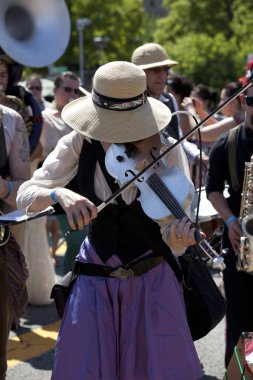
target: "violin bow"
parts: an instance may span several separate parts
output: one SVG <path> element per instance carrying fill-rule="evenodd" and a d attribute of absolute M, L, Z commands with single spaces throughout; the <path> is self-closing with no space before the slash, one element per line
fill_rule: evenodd
<path fill-rule="evenodd" d="M 253 77 L 248 83 L 238 90 L 229 98 L 223 103 L 217 107 L 207 116 L 188 132 L 180 138 L 172 145 L 166 149 L 143 169 L 124 184 L 115 192 L 97 207 L 98 212 L 102 210 L 109 203 L 116 198 L 131 184 L 145 173 L 149 169 L 153 166 L 172 150 L 185 139 L 191 135 L 199 128 L 205 123 L 215 114 L 219 112 L 238 96 L 248 89 L 253 83 Z"/>
<path fill-rule="evenodd" d="M 219 112 L 238 96 L 248 89 L 253 83 L 253 78 L 248 81 L 248 83 L 235 92 L 233 95 L 220 105 L 217 107 L 207 116 L 188 132 L 180 138 L 172 145 L 166 149 L 158 156 L 146 166 L 140 172 L 136 174 L 124 184 L 116 191 L 109 197 L 99 205 L 97 207 L 97 211 L 99 212 L 122 193 L 127 187 L 140 177 L 149 169 L 153 166 L 185 139 L 191 135 L 199 128 L 205 123 L 215 114 Z M 75 232 L 77 230 L 69 230 L 65 232 L 64 236 L 68 237 L 71 232 Z"/>

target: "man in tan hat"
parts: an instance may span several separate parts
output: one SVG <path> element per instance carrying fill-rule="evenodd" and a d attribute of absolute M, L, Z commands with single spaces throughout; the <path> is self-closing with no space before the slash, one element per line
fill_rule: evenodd
<path fill-rule="evenodd" d="M 62 119 L 74 130 L 59 141 L 55 149 L 45 160 L 42 167 L 34 173 L 33 178 L 21 187 L 17 201 L 19 209 L 40 210 L 53 203 L 59 202 L 66 212 L 70 226 L 74 230 L 90 223 L 89 233 L 80 249 L 74 271 L 78 276 L 71 290 L 66 306 L 57 344 L 52 380 L 80 380 L 84 378 L 99 379 L 159 379 L 172 378 L 194 380 L 201 377 L 202 372 L 187 322 L 181 284 L 176 280 L 173 272 L 164 259 L 171 249 L 175 255 L 181 255 L 187 247 L 195 243 L 194 235 L 195 230 L 185 218 L 178 220 L 172 216 L 156 222 L 144 213 L 138 199 L 139 190 L 135 183 L 130 185 L 115 199 L 108 200 L 119 188 L 118 183 L 126 182 L 132 165 L 137 170 L 134 160 L 141 164 L 151 158 L 150 152 L 155 146 L 158 153 L 164 147 L 159 134 L 170 122 L 171 112 L 162 102 L 147 96 L 145 73 L 137 66 L 128 62 L 117 61 L 101 66 L 95 73 L 92 94 L 72 101 L 62 111 Z M 193 188 L 189 176 L 188 164 L 181 146 L 176 146 L 164 159 L 168 164 L 178 166 L 188 184 L 186 193 L 191 197 Z M 82 196 L 64 187 L 77 174 Z M 172 146 L 173 140 L 168 137 L 166 145 Z M 149 196 L 150 210 L 156 211 Z M 121 153 L 113 155 L 114 149 L 121 149 Z M 124 163 L 129 170 L 121 170 Z M 173 189 L 176 183 L 172 179 Z"/>
<path fill-rule="evenodd" d="M 161 45 L 154 43 L 147 43 L 135 49 L 131 58 L 131 62 L 143 69 L 146 74 L 147 82 L 147 88 L 149 96 L 158 99 L 168 106 L 172 113 L 178 110 L 178 106 L 175 97 L 170 93 L 165 93 L 164 90 L 170 68 L 178 64 L 178 62 L 170 59 L 166 51 Z M 199 162 L 200 152 L 196 145 L 186 140 L 184 140 L 182 144 L 188 158 L 192 162 Z M 178 117 L 173 116 L 171 121 L 166 131 L 169 135 L 177 139 L 182 136 L 182 131 L 180 127 Z M 208 157 L 202 152 L 203 162 L 207 165 Z"/>

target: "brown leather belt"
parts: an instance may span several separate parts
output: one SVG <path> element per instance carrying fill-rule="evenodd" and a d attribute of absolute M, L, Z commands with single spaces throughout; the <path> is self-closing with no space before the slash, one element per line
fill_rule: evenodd
<path fill-rule="evenodd" d="M 165 259 L 161 256 L 146 256 L 146 257 L 128 264 L 114 268 L 114 267 L 102 265 L 97 264 L 85 263 L 78 261 L 76 261 L 73 272 L 75 276 L 80 274 L 88 276 L 94 276 L 109 277 L 123 279 L 127 279 L 130 277 L 138 276 L 143 274 L 162 263 Z"/>

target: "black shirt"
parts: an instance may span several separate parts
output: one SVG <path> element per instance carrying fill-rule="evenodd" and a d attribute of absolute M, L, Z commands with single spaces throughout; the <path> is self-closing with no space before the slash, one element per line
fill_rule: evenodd
<path fill-rule="evenodd" d="M 249 162 L 252 154 L 253 154 L 253 131 L 243 125 L 238 127 L 236 146 L 236 168 L 232 168 L 232 170 L 236 170 L 239 182 L 240 182 L 241 186 L 238 191 L 234 191 L 232 187 L 228 158 L 228 140 L 229 132 L 219 137 L 212 147 L 209 156 L 209 167 L 206 182 L 206 188 L 207 196 L 212 192 L 223 192 L 227 183 L 228 187 L 228 191 L 231 196 L 227 199 L 231 211 L 237 216 L 239 216 L 244 175 L 245 162 Z"/>

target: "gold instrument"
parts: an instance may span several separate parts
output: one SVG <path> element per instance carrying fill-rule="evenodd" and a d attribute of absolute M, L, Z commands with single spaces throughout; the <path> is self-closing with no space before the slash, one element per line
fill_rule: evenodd
<path fill-rule="evenodd" d="M 8 242 L 10 235 L 10 231 L 8 227 L 6 226 L 0 225 L 0 247 L 4 245 Z M 0 210 L 0 214 L 4 214 L 1 212 Z"/>
<path fill-rule="evenodd" d="M 246 162 L 244 170 L 245 171 L 241 204 L 239 220 L 243 233 L 243 235 L 240 239 L 240 245 L 239 249 L 237 253 L 237 270 L 247 272 L 245 273 L 253 274 L 253 156 L 252 154 L 250 162 Z"/>
<path fill-rule="evenodd" d="M 23 89 L 25 93 L 25 89 L 20 87 L 20 97 L 12 95 L 7 95 L 3 93 L 0 90 L 0 104 L 1 104 L 14 110 L 19 113 L 22 117 L 24 121 L 28 135 L 29 139 L 32 134 L 33 128 L 32 116 L 33 114 L 31 107 L 27 106 L 24 101 L 24 99 L 22 96 L 22 91 Z"/>
<path fill-rule="evenodd" d="M 28 107 L 27 107 L 22 99 L 16 96 L 9 95 L 5 95 L 5 94 L 0 92 L 0 104 L 1 104 L 14 110 L 19 113 L 22 117 L 25 123 L 27 129 L 28 135 L 29 136 L 30 136 L 32 128 L 32 123 L 30 119 L 31 113 Z"/>

